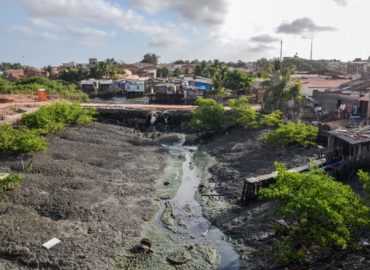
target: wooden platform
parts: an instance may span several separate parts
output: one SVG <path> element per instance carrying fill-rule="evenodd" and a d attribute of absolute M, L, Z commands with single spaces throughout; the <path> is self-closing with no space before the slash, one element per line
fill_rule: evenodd
<path fill-rule="evenodd" d="M 246 178 L 245 182 L 244 180 L 242 195 L 241 200 L 243 202 L 248 202 L 249 200 L 257 198 L 259 190 L 263 187 L 266 187 L 271 184 L 275 182 L 275 179 L 278 175 L 278 171 L 271 172 L 273 173 Z M 316 166 L 320 166 L 324 164 L 326 160 L 324 159 L 317 159 L 307 164 L 297 167 L 289 169 L 288 172 L 298 172 L 296 173 L 303 172 L 309 170 L 309 169 L 311 165 Z"/>

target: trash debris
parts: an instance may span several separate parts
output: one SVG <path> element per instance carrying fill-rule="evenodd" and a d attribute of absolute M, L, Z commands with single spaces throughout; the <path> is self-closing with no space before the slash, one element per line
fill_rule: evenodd
<path fill-rule="evenodd" d="M 42 246 L 49 250 L 50 249 L 61 242 L 58 238 L 52 238 L 52 239 L 44 243 Z"/>

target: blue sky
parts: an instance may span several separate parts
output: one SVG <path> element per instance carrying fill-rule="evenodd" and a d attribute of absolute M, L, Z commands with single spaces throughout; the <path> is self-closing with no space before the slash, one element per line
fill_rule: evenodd
<path fill-rule="evenodd" d="M 0 62 L 22 62 L 26 64 L 39 66 L 60 64 L 67 61 L 86 62 L 91 56 L 99 59 L 112 58 L 129 62 L 139 61 L 146 52 L 159 53 L 161 62 L 168 62 L 180 59 L 220 59 L 226 61 L 235 61 L 239 59 L 246 61 L 255 60 L 261 57 L 273 58 L 279 55 L 280 38 L 284 40 L 284 56 L 291 56 L 297 53 L 302 57 L 309 57 L 311 39 L 314 39 L 314 58 L 351 60 L 356 57 L 367 58 L 370 54 L 370 41 L 365 27 L 370 23 L 367 13 L 370 8 L 370 1 L 366 0 L 0 0 Z"/>

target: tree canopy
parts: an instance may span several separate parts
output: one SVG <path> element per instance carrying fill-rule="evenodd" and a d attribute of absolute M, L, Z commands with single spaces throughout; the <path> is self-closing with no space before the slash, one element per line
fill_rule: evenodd
<path fill-rule="evenodd" d="M 144 55 L 142 61 L 140 62 L 145 63 L 156 65 L 158 64 L 158 62 L 159 58 L 161 57 L 153 53 L 148 53 Z"/>
<path fill-rule="evenodd" d="M 278 176 L 275 184 L 261 190 L 259 194 L 259 198 L 265 200 L 278 199 L 280 202 L 279 211 L 285 218 L 288 223 L 286 227 L 281 229 L 282 236 L 276 252 L 277 257 L 284 262 L 300 260 L 313 249 L 318 248 L 346 249 L 355 246 L 358 235 L 361 230 L 365 228 L 369 228 L 370 222 L 370 210 L 367 206 L 363 204 L 360 197 L 352 191 L 351 187 L 340 183 L 330 176 L 318 170 L 313 170 L 303 173 L 298 173 L 288 172 L 285 166 L 277 163 L 275 165 L 278 172 Z"/>
<path fill-rule="evenodd" d="M 286 111 L 287 107 L 288 100 L 294 100 L 295 104 L 299 105 L 301 101 L 301 95 L 302 85 L 298 80 L 292 79 L 291 75 L 294 73 L 294 68 L 290 66 L 286 66 L 279 60 L 276 58 L 270 66 L 269 71 L 269 79 L 264 83 L 268 90 L 264 108 L 265 110 L 270 111 L 277 110 Z"/>

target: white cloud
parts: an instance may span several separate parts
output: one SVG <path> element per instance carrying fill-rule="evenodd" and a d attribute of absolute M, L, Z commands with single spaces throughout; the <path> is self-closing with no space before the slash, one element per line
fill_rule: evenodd
<path fill-rule="evenodd" d="M 172 11 L 180 14 L 183 18 L 192 22 L 197 21 L 205 24 L 206 25 L 219 25 L 223 23 L 226 16 L 227 11 L 229 2 L 228 0 L 148 0 L 129 0 L 134 4 L 140 8 L 146 10 L 147 12 L 154 13 L 166 11 Z"/>
<path fill-rule="evenodd" d="M 327 26 L 320 26 L 315 24 L 310 18 L 305 17 L 303 18 L 296 19 L 289 23 L 284 23 L 280 24 L 277 30 L 277 33 L 282 33 L 286 34 L 299 35 L 307 33 L 312 33 L 330 31 L 336 31 L 337 29 L 333 27 Z"/>
<path fill-rule="evenodd" d="M 115 32 L 107 32 L 99 29 L 88 27 L 68 26 L 66 29 L 66 33 L 70 36 L 72 37 L 72 41 L 78 44 L 91 47 L 98 47 L 104 45 L 109 39 L 117 37 Z"/>
<path fill-rule="evenodd" d="M 250 41 L 260 43 L 274 43 L 278 41 L 279 41 L 279 39 L 275 37 L 268 35 L 264 34 L 266 35 L 262 35 L 254 36 L 250 39 Z"/>
<path fill-rule="evenodd" d="M 348 2 L 347 0 L 332 0 L 335 2 L 339 5 L 344 6 L 345 6 L 349 3 Z"/>
<path fill-rule="evenodd" d="M 33 25 L 38 27 L 47 29 L 52 30 L 57 28 L 55 24 L 51 22 L 50 21 L 43 18 L 37 17 L 32 17 L 28 19 Z"/>
<path fill-rule="evenodd" d="M 20 34 L 27 37 L 32 38 L 38 39 L 40 38 L 52 41 L 56 41 L 60 39 L 58 36 L 47 31 L 36 31 L 26 26 L 18 26 L 14 25 L 7 29 L 14 33 Z"/>
<path fill-rule="evenodd" d="M 67 32 L 73 36 L 82 37 L 80 36 L 87 37 L 85 36 L 90 37 L 107 38 L 116 37 L 116 33 L 114 32 L 107 32 L 102 30 L 89 27 L 82 27 L 70 26 L 68 27 L 67 28 Z"/>
<path fill-rule="evenodd" d="M 40 0 L 36 1 L 32 0 L 18 0 L 27 11 L 30 16 L 35 17 L 59 19 L 64 20 L 82 22 L 99 25 L 114 27 L 118 27 L 128 32 L 144 36 L 149 39 L 149 44 L 154 43 L 159 43 L 173 39 L 178 45 L 185 39 L 178 36 L 177 29 L 172 28 L 148 21 L 142 16 L 129 9 L 125 10 L 120 7 L 105 0 L 55 0 L 51 1 L 47 0 Z"/>

